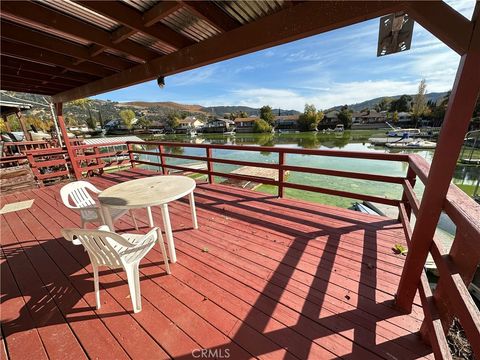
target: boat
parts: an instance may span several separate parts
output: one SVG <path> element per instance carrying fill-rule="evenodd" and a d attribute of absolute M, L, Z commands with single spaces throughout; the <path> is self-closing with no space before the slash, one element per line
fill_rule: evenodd
<path fill-rule="evenodd" d="M 413 128 L 409 128 L 403 129 L 399 127 L 394 127 L 388 122 L 385 123 L 392 129 L 386 133 L 388 137 L 400 137 L 404 138 L 413 137 L 418 137 L 422 134 L 421 133 L 420 129 Z"/>
<path fill-rule="evenodd" d="M 337 124 L 333 131 L 336 132 L 344 132 L 344 125 L 342 124 Z"/>
<path fill-rule="evenodd" d="M 435 149 L 437 144 L 434 142 L 433 142 L 421 140 L 417 141 L 412 141 L 407 143 L 403 142 L 399 142 L 387 143 L 384 145 L 389 148 L 402 149 Z"/>

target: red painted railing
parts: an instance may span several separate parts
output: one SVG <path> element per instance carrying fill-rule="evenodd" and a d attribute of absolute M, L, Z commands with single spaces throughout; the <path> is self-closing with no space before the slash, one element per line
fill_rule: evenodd
<path fill-rule="evenodd" d="M 154 166 L 161 168 L 163 173 L 168 173 L 168 169 L 192 172 L 207 175 L 209 182 L 213 182 L 215 176 L 257 182 L 277 186 L 279 197 L 283 196 L 285 188 L 289 188 L 363 200 L 394 206 L 399 206 L 401 200 L 357 193 L 289 182 L 285 182 L 285 172 L 287 171 L 326 175 L 396 184 L 401 184 L 408 178 L 353 172 L 305 167 L 286 164 L 285 159 L 288 154 L 294 154 L 365 159 L 403 162 L 407 163 L 409 159 L 408 155 L 365 152 L 326 150 L 296 149 L 281 147 L 247 146 L 203 144 L 193 144 L 169 142 L 148 142 L 148 146 L 155 146 L 157 151 L 135 150 L 134 145 L 146 145 L 146 142 L 128 142 L 130 155 L 148 155 L 158 157 L 159 162 L 155 162 L 137 159 L 132 161 L 132 165 L 139 164 Z M 259 152 L 278 153 L 278 163 L 267 163 L 216 158 L 212 155 L 214 149 Z M 215 163 L 274 169 L 278 170 L 278 180 L 269 178 L 214 171 Z M 182 159 L 207 162 L 207 169 L 194 169 L 179 165 L 166 164 L 166 158 Z M 205 156 L 180 155 L 166 152 L 164 147 L 177 147 L 200 148 L 205 150 Z"/>
<path fill-rule="evenodd" d="M 66 151 L 61 148 L 46 148 L 44 149 L 26 151 L 26 156 L 36 180 L 40 186 L 43 186 L 45 182 L 52 181 L 52 179 L 59 179 L 63 177 L 68 177 L 70 172 L 68 166 L 69 160 Z"/>
<path fill-rule="evenodd" d="M 121 142 L 111 142 L 109 143 L 87 145 L 84 144 L 72 146 L 75 156 L 72 165 L 78 168 L 82 173 L 86 173 L 87 175 L 91 175 L 96 172 L 103 173 L 104 169 L 113 166 L 123 166 L 131 163 L 130 160 L 126 144 Z M 116 151 L 103 151 L 104 149 L 109 147 L 123 147 L 124 149 Z"/>
<path fill-rule="evenodd" d="M 480 357 L 480 316 L 479 311 L 467 289 L 473 278 L 480 261 L 480 206 L 457 187 L 451 184 L 444 206 L 444 211 L 456 225 L 456 232 L 451 249 L 447 252 L 437 238 L 433 239 L 430 253 L 436 265 L 439 275 L 437 287 L 432 294 L 425 272 L 423 273 L 418 288 L 425 317 L 422 329 L 423 334 L 427 335 L 436 356 L 440 358 L 451 358 L 445 334 L 451 325 L 454 318 L 458 318 L 468 338 L 476 357 Z M 410 243 L 412 232 L 409 215 L 405 205 L 409 205 L 414 215 L 419 212 L 420 202 L 413 191 L 414 181 L 405 181 L 404 186 L 404 193 L 407 201 L 400 203 L 400 218 L 404 228 L 409 247 L 416 245 Z M 410 168 L 419 180 L 426 184 L 430 165 L 419 155 L 409 155 L 409 162 Z"/>

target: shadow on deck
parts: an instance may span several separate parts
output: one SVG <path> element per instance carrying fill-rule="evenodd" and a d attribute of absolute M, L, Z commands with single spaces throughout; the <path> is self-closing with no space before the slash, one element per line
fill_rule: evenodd
<path fill-rule="evenodd" d="M 166 276 L 159 248 L 155 247 L 141 264 L 142 313 L 133 314 L 125 277 L 122 272 L 103 270 L 100 275 L 102 308 L 95 311 L 92 270 L 87 255 L 82 249 L 61 238 L 60 228 L 81 226 L 79 216 L 62 205 L 58 185 L 2 196 L 2 204 L 31 199 L 36 200 L 30 209 L 2 215 L 1 229 L 2 321 L 3 345 L 11 358 L 139 358 L 200 358 L 202 349 L 209 349 L 203 358 L 282 358 L 411 359 L 431 356 L 431 349 L 423 344 L 418 333 L 423 317 L 418 299 L 411 315 L 403 315 L 391 308 L 404 261 L 403 257 L 392 253 L 394 243 L 406 243 L 402 228 L 396 220 L 357 213 L 349 210 L 288 199 L 279 199 L 268 195 L 221 185 L 199 184 L 195 193 L 200 229 L 192 230 L 187 200 L 171 203 L 170 211 L 179 262 L 172 266 L 172 276 Z M 105 188 L 115 183 L 156 173 L 133 169 L 90 179 L 98 188 Z M 148 222 L 145 210 L 135 210 L 136 216 L 144 232 Z M 132 230 L 130 219 L 128 215 L 116 224 L 118 231 Z M 161 224 L 160 209 L 153 208 L 155 223 Z"/>

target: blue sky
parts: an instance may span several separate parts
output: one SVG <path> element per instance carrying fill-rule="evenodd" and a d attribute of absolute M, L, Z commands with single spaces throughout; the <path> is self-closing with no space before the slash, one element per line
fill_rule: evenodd
<path fill-rule="evenodd" d="M 96 96 L 96 98 L 118 101 L 171 101 L 188 104 L 199 104 L 204 106 L 227 105 L 241 105 L 259 107 L 267 104 L 275 108 L 303 110 L 305 103 L 313 103 L 318 109 L 324 109 L 337 105 L 355 103 L 377 97 L 416 92 L 420 79 L 425 78 L 427 82 L 427 92 L 447 91 L 451 88 L 460 57 L 415 22 L 411 51 L 377 58 L 376 53 L 379 19 L 369 21 L 225 61 L 175 75 L 166 78 L 166 86 L 162 89 L 153 81 Z M 471 18 L 475 2 L 471 0 L 458 0 L 447 2 L 467 18 Z"/>

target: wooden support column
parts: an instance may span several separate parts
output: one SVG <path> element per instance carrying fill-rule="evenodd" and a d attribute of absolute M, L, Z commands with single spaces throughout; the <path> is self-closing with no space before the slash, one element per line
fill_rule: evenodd
<path fill-rule="evenodd" d="M 6 115 L 2 115 L 2 118 L 4 122 L 5 126 L 7 132 L 11 132 L 11 128 L 9 123 L 8 121 L 8 117 Z"/>
<path fill-rule="evenodd" d="M 63 103 L 56 103 L 55 106 L 56 109 L 58 122 L 65 145 L 69 158 L 72 170 L 74 175 L 77 180 L 81 179 L 82 173 L 78 163 L 75 160 L 76 156 L 75 155 L 75 151 L 72 146 L 68 137 L 67 131 L 64 120 L 63 113 Z"/>
<path fill-rule="evenodd" d="M 438 143 L 430 170 L 412 237 L 411 246 L 409 250 L 397 293 L 396 304 L 399 308 L 407 312 L 411 312 L 413 300 L 419 284 L 421 274 L 431 247 L 434 234 L 446 197 L 450 184 L 469 124 L 480 89 L 480 25 L 477 20 L 472 32 L 468 51 L 461 58 Z M 479 17 L 476 10 L 473 21 Z"/>
<path fill-rule="evenodd" d="M 26 126 L 25 118 L 24 117 L 20 110 L 19 109 L 16 113 L 16 115 L 18 119 L 22 130 L 27 141 L 31 141 L 32 139 L 32 138 Z"/>

